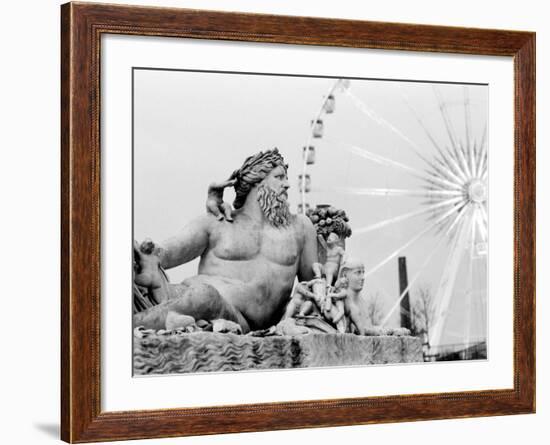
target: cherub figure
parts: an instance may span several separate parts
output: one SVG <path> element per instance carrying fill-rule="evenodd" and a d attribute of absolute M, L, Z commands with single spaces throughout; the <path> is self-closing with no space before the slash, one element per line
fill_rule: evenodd
<path fill-rule="evenodd" d="M 147 238 L 140 245 L 134 241 L 134 283 L 148 289 L 158 303 L 162 302 L 165 298 L 163 277 L 164 277 L 161 267 L 161 262 L 159 254 L 159 249 L 155 245 L 151 239 Z"/>
<path fill-rule="evenodd" d="M 319 236 L 319 241 L 326 251 L 326 261 L 323 267 L 327 285 L 327 287 L 331 288 L 335 279 L 338 275 L 339 270 L 344 257 L 345 251 L 339 244 L 340 238 L 337 233 L 331 232 L 328 236 L 326 242 L 322 236 Z"/>
<path fill-rule="evenodd" d="M 318 312 L 314 302 L 317 300 L 317 296 L 310 290 L 317 280 L 314 279 L 308 282 L 301 282 L 296 285 L 295 289 L 290 301 L 287 306 L 283 319 L 296 317 L 297 315 L 303 317 Z"/>
<path fill-rule="evenodd" d="M 348 293 L 348 289 L 339 289 L 334 293 L 329 292 L 326 299 L 327 304 L 323 311 L 326 317 L 331 319 L 332 322 L 340 333 L 344 333 L 348 332 L 348 321 L 345 316 L 345 299 L 347 299 Z M 338 282 L 336 286 L 339 286 Z"/>

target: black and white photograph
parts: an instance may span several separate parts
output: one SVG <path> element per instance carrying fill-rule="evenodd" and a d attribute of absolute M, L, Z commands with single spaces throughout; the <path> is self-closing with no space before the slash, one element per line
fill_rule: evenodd
<path fill-rule="evenodd" d="M 133 375 L 147 375 L 317 367 L 356 366 L 487 359 L 488 151 L 488 85 L 482 84 L 445 83 L 428 80 L 396 80 L 146 68 L 133 68 Z"/>

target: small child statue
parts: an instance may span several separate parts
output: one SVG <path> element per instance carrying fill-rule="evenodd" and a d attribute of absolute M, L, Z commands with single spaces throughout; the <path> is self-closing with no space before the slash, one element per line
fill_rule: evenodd
<path fill-rule="evenodd" d="M 157 304 L 163 301 L 167 298 L 167 293 L 165 288 L 166 280 L 160 265 L 159 248 L 155 246 L 152 240 L 147 238 L 140 245 L 134 240 L 134 283 L 148 289 L 154 298 Z"/>
<path fill-rule="evenodd" d="M 345 317 L 341 317 L 347 322 L 346 318 L 349 318 L 349 326 L 346 326 L 346 332 L 354 332 L 360 335 L 365 335 L 372 327 L 369 322 L 367 311 L 366 304 L 361 294 L 364 286 L 365 274 L 364 264 L 359 260 L 348 259 L 342 265 L 337 285 L 339 291 L 333 294 L 329 293 L 329 297 L 340 299 L 344 309 Z M 339 309 L 336 315 L 339 315 L 340 311 Z M 337 324 L 337 328 L 340 329 Z"/>
<path fill-rule="evenodd" d="M 329 292 L 327 296 L 327 305 L 324 311 L 326 317 L 331 319 L 332 322 L 340 333 L 344 333 L 348 332 L 348 321 L 345 316 L 345 300 L 348 295 L 347 289 L 339 289 L 334 293 Z"/>
<path fill-rule="evenodd" d="M 323 267 L 327 285 L 329 288 L 333 286 L 333 283 L 338 275 L 339 270 L 344 257 L 345 251 L 339 244 L 340 238 L 338 234 L 332 231 L 328 236 L 326 242 L 322 236 L 319 236 L 319 241 L 326 251 L 326 261 Z"/>
<path fill-rule="evenodd" d="M 310 290 L 316 279 L 309 282 L 301 282 L 296 285 L 295 289 L 290 301 L 287 306 L 283 319 L 289 318 L 293 318 L 297 316 L 303 317 L 316 312 L 316 307 L 314 302 L 318 297 L 314 294 Z"/>
<path fill-rule="evenodd" d="M 336 233 L 331 231 L 326 240 L 319 234 L 319 241 L 326 251 L 326 261 L 324 265 L 314 264 L 315 277 L 321 277 L 323 274 L 325 278 L 323 299 L 320 303 L 320 308 L 325 318 L 332 322 L 340 332 L 346 332 L 347 328 L 347 324 L 344 316 L 343 301 L 345 294 L 340 293 L 336 294 L 334 293 L 330 294 L 333 288 L 333 284 L 339 272 L 346 251 L 340 245 L 340 236 Z"/>

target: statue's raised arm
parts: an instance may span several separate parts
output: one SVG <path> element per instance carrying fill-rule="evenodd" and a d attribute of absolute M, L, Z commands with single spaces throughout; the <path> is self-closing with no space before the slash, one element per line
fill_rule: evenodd
<path fill-rule="evenodd" d="M 229 222 L 233 222 L 231 205 L 223 201 L 223 196 L 225 188 L 234 186 L 237 180 L 231 178 L 225 181 L 211 183 L 208 188 L 206 204 L 207 214 L 194 219 L 181 229 L 180 232 L 164 241 L 159 246 L 160 250 L 161 266 L 166 269 L 172 268 L 188 262 L 202 255 L 209 244 L 209 235 L 212 224 L 216 222 L 225 220 Z"/>
<path fill-rule="evenodd" d="M 159 247 L 159 253 L 161 261 L 161 266 L 166 269 L 172 268 L 188 262 L 202 255 L 209 244 L 209 236 L 211 224 L 215 221 L 215 216 L 208 214 L 196 218 L 183 227 L 178 233 L 162 242 Z"/>
<path fill-rule="evenodd" d="M 236 183 L 236 179 L 232 178 L 222 182 L 214 182 L 209 185 L 206 206 L 207 212 L 212 214 L 218 221 L 226 220 L 230 222 L 233 222 L 232 213 L 232 209 L 230 204 L 223 201 L 223 197 L 225 188 L 234 186 Z"/>

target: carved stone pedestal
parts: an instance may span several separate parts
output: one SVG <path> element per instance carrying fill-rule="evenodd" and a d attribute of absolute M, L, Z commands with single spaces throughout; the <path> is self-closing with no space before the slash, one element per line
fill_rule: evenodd
<path fill-rule="evenodd" d="M 245 335 L 224 334 L 207 332 L 184 333 L 180 332 L 146 331 L 135 329 L 134 334 L 134 375 L 161 374 L 176 374 L 194 372 L 211 372 L 287 368 L 367 365 L 376 364 L 422 362 L 422 346 L 419 338 L 407 336 L 359 336 L 351 334 L 314 334 L 295 336 L 256 337 Z"/>

